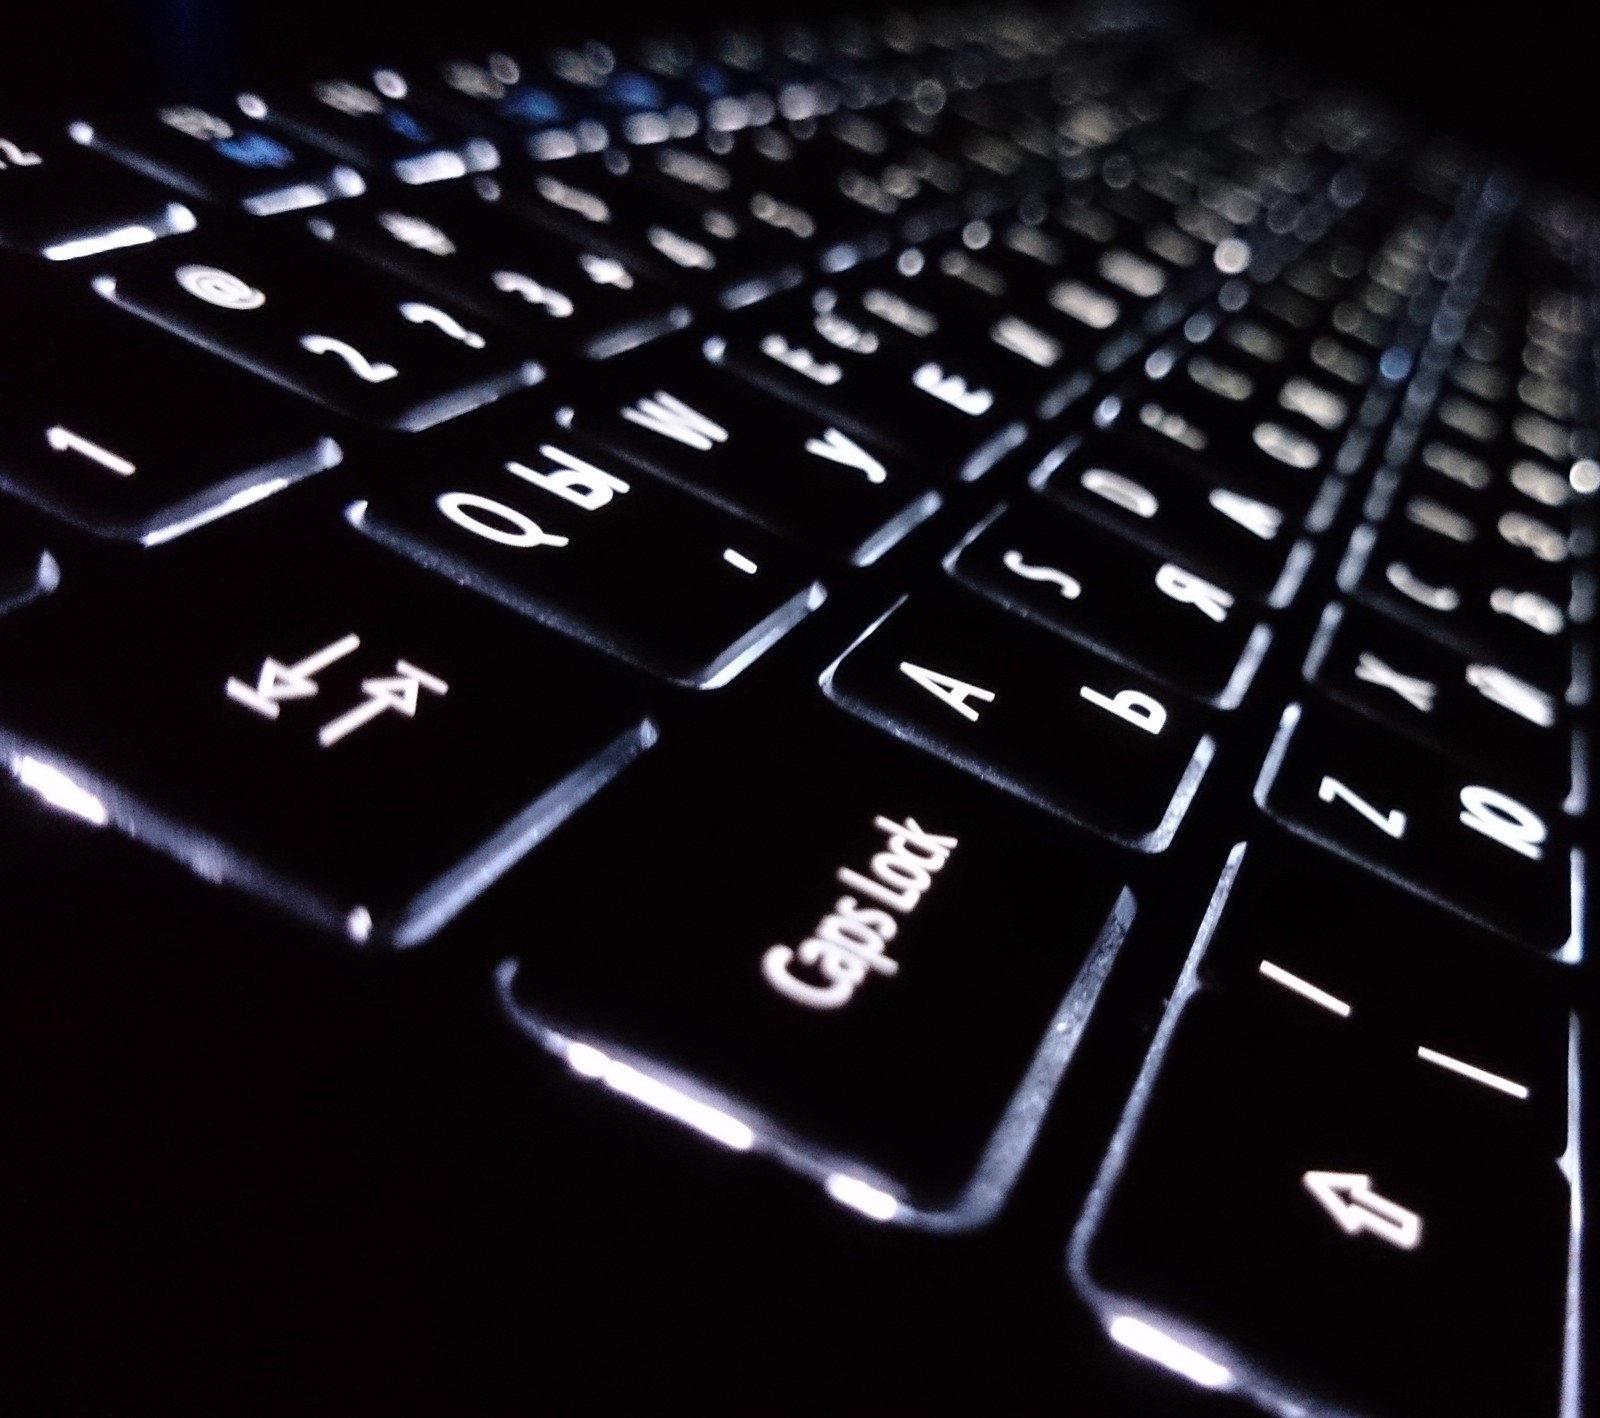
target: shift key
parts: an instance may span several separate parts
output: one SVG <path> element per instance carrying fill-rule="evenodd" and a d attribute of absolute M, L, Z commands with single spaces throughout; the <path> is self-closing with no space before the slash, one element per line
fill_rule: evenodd
<path fill-rule="evenodd" d="M 949 1230 L 982 1224 L 1000 1208 L 1021 1167 L 1135 908 L 1098 845 L 953 773 L 929 772 L 926 759 L 846 721 L 796 724 L 786 716 L 783 756 L 715 743 L 644 767 L 594 821 L 557 835 L 498 902 L 507 956 L 498 973 L 503 1005 L 518 1029 L 575 1070 L 735 1150 L 763 1152 L 824 1186 L 833 1199 L 879 1220 Z"/>

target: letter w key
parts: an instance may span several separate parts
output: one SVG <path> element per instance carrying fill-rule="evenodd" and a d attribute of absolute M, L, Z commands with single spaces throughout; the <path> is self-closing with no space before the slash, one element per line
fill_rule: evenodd
<path fill-rule="evenodd" d="M 269 719 L 277 720 L 282 702 L 313 697 L 319 691 L 314 676 L 359 648 L 360 638 L 353 632 L 288 666 L 269 656 L 263 660 L 255 685 L 251 686 L 236 677 L 227 679 L 225 690 L 228 697 Z"/>

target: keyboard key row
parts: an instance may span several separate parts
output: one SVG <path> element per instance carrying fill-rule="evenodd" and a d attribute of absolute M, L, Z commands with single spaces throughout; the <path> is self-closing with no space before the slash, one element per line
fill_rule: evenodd
<path fill-rule="evenodd" d="M 1342 866 L 1247 849 L 1238 881 L 1219 890 L 1220 926 L 1202 932 L 1071 1246 L 1071 1278 L 1118 1343 L 1204 1388 L 1245 1393 L 1261 1404 L 1358 1412 L 1554 1411 L 1577 1354 L 1565 1338 L 1573 1175 L 1556 1162 L 1577 1143 L 1567 1115 L 1566 1027 L 1554 997 L 1531 977 L 1485 954 L 1477 937 Z"/>

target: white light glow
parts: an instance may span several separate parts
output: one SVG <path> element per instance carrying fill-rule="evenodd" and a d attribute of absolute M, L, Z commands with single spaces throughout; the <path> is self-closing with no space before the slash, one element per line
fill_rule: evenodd
<path fill-rule="evenodd" d="M 132 224 L 94 235 L 71 240 L 46 247 L 42 253 L 46 259 L 53 261 L 66 261 L 128 247 L 150 243 L 157 239 L 157 233 L 148 226 Z"/>
<path fill-rule="evenodd" d="M 888 1221 L 894 1218 L 899 1209 L 899 1204 L 893 1196 L 855 1177 L 842 1173 L 832 1173 L 826 1178 L 824 1186 L 829 1196 L 838 1202 L 878 1221 Z"/>
<path fill-rule="evenodd" d="M 603 1082 L 608 1088 L 689 1126 L 731 1149 L 745 1151 L 754 1145 L 755 1135 L 747 1125 L 720 1110 L 692 1098 L 678 1090 L 588 1045 L 572 1042 L 566 1049 L 568 1064 L 580 1075 Z"/>
<path fill-rule="evenodd" d="M 319 187 L 311 183 L 301 183 L 263 193 L 245 200 L 243 205 L 250 214 L 260 216 L 269 216 L 320 205 L 328 202 L 327 194 Z"/>
<path fill-rule="evenodd" d="M 1231 1387 L 1232 1375 L 1228 1369 L 1143 1321 L 1126 1315 L 1114 1318 L 1109 1327 L 1110 1337 L 1124 1347 L 1173 1371 L 1205 1388 L 1219 1390 Z"/>
<path fill-rule="evenodd" d="M 629 142 L 639 145 L 645 145 L 664 142 L 673 135 L 667 119 L 659 113 L 647 112 L 628 116 L 623 123 L 624 135 Z"/>
<path fill-rule="evenodd" d="M 1216 269 L 1223 274 L 1232 276 L 1241 274 L 1248 268 L 1251 258 L 1251 251 L 1247 242 L 1239 238 L 1229 237 L 1218 244 L 1214 252 L 1213 259 Z"/>
<path fill-rule="evenodd" d="M 730 565 L 747 574 L 755 574 L 758 570 L 757 564 L 742 554 L 730 548 L 724 550 L 723 559 Z"/>
<path fill-rule="evenodd" d="M 139 538 L 141 545 L 151 547 L 168 542 L 193 530 L 267 498 L 291 484 L 288 478 L 278 477 L 237 492 L 225 499 L 190 516 L 147 533 Z"/>
<path fill-rule="evenodd" d="M 1260 974 L 1341 1017 L 1349 1017 L 1353 1010 L 1349 1004 L 1268 960 L 1264 959 L 1259 962 L 1258 970 Z"/>
<path fill-rule="evenodd" d="M 462 177 L 469 171 L 465 160 L 457 153 L 449 151 L 436 151 L 397 161 L 394 166 L 395 173 L 400 181 L 408 185 L 419 185 Z"/>
<path fill-rule="evenodd" d="M 535 159 L 552 161 L 573 156 L 579 151 L 576 139 L 569 133 L 564 130 L 552 129 L 533 135 L 529 140 L 529 151 Z"/>
<path fill-rule="evenodd" d="M 610 1060 L 600 1051 L 590 1046 L 579 1043 L 572 1043 L 567 1050 L 567 1059 L 570 1066 L 582 1076 L 593 1079 L 603 1079 Z"/>
<path fill-rule="evenodd" d="M 35 793 L 48 804 L 97 826 L 104 826 L 109 820 L 109 812 L 102 800 L 73 781 L 58 769 L 30 756 L 24 755 L 12 760 L 12 771 L 18 782 Z"/>
<path fill-rule="evenodd" d="M 1529 1090 L 1526 1086 L 1427 1047 L 1419 1046 L 1416 1052 L 1418 1057 L 1453 1072 L 1519 1099 L 1529 1098 Z"/>

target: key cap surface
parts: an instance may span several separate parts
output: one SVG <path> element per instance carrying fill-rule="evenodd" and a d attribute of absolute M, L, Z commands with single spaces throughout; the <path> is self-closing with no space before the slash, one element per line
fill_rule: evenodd
<path fill-rule="evenodd" d="M 1544 953 L 1578 959 L 1582 940 L 1569 829 L 1556 801 L 1527 802 L 1506 790 L 1491 764 L 1481 771 L 1417 748 L 1397 736 L 1326 706 L 1288 706 L 1255 788 L 1256 803 L 1298 833 L 1464 915 Z"/>
<path fill-rule="evenodd" d="M 6 619 L 0 658 L 8 667 L 0 705 L 7 763 L 22 785 L 89 822 L 114 827 L 185 863 L 208 880 L 228 882 L 360 941 L 375 933 L 409 945 L 425 937 L 647 746 L 654 736 L 638 707 L 548 633 L 399 563 L 335 521 L 325 533 L 282 538 L 282 510 L 272 525 L 219 527 L 217 539 L 180 542 L 104 585 L 66 575 L 58 592 Z M 194 603 L 195 574 L 214 577 L 203 605 Z"/>
<path fill-rule="evenodd" d="M 566 430 L 545 410 L 477 426 L 469 445 L 434 442 L 405 476 L 374 487 L 352 517 L 359 530 L 408 558 L 600 649 L 681 683 L 709 689 L 728 682 L 825 599 L 825 589 L 800 560 L 766 535 L 617 460 L 598 446 Z"/>
<path fill-rule="evenodd" d="M 893 339 L 893 331 L 840 326 L 796 301 L 789 300 L 758 306 L 711 338 L 705 351 L 716 363 L 781 397 L 821 413 L 853 436 L 891 442 L 918 460 L 936 481 L 978 478 L 1024 436 L 1020 404 L 976 377 L 957 340 L 927 350 Z"/>
<path fill-rule="evenodd" d="M 1397 1081 L 1444 1072 L 1461 1084 L 1437 1095 L 1451 1115 L 1482 1114 L 1488 1125 L 1525 1135 L 1545 1155 L 1558 1156 L 1564 1145 L 1568 1106 L 1567 967 L 1549 965 L 1328 853 L 1279 833 L 1262 833 L 1249 844 L 1201 968 L 1201 980 L 1216 983 L 1274 1013 L 1308 1002 L 1345 1022 L 1368 1046 L 1383 1053 Z"/>
<path fill-rule="evenodd" d="M 972 1225 L 994 1213 L 1027 1153 L 1033 1130 L 1014 1110 L 1025 1076 L 1047 1097 L 1081 1026 L 1061 1012 L 1066 1000 L 1085 1011 L 1133 909 L 1089 844 L 1055 828 L 1039 832 L 1027 809 L 995 806 L 953 774 L 930 775 L 923 760 L 819 709 L 773 722 L 785 754 L 755 754 L 709 736 L 683 757 L 653 753 L 588 827 L 577 821 L 550 842 L 542 867 L 568 890 L 508 894 L 496 936 L 511 955 L 500 979 L 514 1021 L 574 1067 L 740 1150 L 767 1151 L 825 1184 L 838 1199 L 911 1224 Z M 664 841 L 680 843 L 699 866 L 690 871 Z M 1004 1137 L 1011 1161 L 993 1156 Z"/>
<path fill-rule="evenodd" d="M 81 150 L 61 130 L 36 123 L 16 124 L 0 116 L 0 245 L 62 262 L 195 229 L 197 215 L 158 184 Z"/>
<path fill-rule="evenodd" d="M 1534 684 L 1484 657 L 1468 656 L 1359 607 L 1338 602 L 1326 609 L 1306 659 L 1306 676 L 1337 702 L 1388 727 L 1483 770 L 1509 771 L 1545 800 L 1564 795 L 1575 778 L 1571 715 L 1554 683 Z"/>
<path fill-rule="evenodd" d="M 332 161 L 309 147 L 264 132 L 247 118 L 187 104 L 175 104 L 151 112 L 124 112 L 73 122 L 68 130 L 74 140 L 191 196 L 243 209 L 252 215 L 264 216 L 316 206 L 365 191 L 365 181 L 352 168 Z"/>
<path fill-rule="evenodd" d="M 155 545 L 276 492 L 343 459 L 342 447 L 326 432 L 334 420 L 313 414 L 297 401 L 176 336 L 120 318 L 93 300 L 64 307 L 36 324 L 26 364 L 7 382 L 0 417 L 0 486 L 53 514 L 102 535 Z"/>
<path fill-rule="evenodd" d="M 1570 573 L 1558 568 L 1529 566 L 1504 577 L 1492 557 L 1488 562 L 1466 547 L 1413 527 L 1390 523 L 1378 528 L 1365 523 L 1354 531 L 1339 571 L 1340 587 L 1364 603 L 1472 655 L 1486 657 L 1535 682 L 1547 682 L 1571 672 L 1569 613 Z"/>
<path fill-rule="evenodd" d="M 1144 676 L 1011 618 L 993 607 L 949 597 L 922 596 L 903 601 L 870 628 L 823 677 L 823 688 L 835 703 L 904 740 L 915 744 L 1022 798 L 1141 850 L 1161 851 L 1170 843 L 1215 749 L 1203 712 Z"/>
<path fill-rule="evenodd" d="M 338 159 L 368 171 L 391 174 L 405 185 L 416 186 L 498 168 L 501 157 L 493 144 L 437 118 L 420 116 L 406 103 L 405 82 L 394 70 L 383 71 L 383 87 L 399 92 L 396 98 L 379 92 L 376 82 L 370 86 L 347 78 L 322 79 L 306 86 L 240 93 L 234 103 L 244 117 L 294 139 L 303 139 Z"/>
<path fill-rule="evenodd" d="M 1187 1004 L 1110 1180 L 1074 1240 L 1074 1271 L 1080 1287 L 1118 1337 L 1147 1353 L 1180 1351 L 1187 1372 L 1207 1387 L 1243 1390 L 1270 1404 L 1389 1415 L 1555 1411 L 1561 1387 L 1568 1188 L 1553 1158 L 1485 1126 L 1456 1126 L 1431 1106 L 1437 1094 L 1462 1082 L 1444 1075 L 1402 1081 L 1344 1031 L 1343 1022 L 1310 1004 L 1277 1013 L 1202 994 Z"/>
<path fill-rule="evenodd" d="M 363 267 L 307 238 L 281 230 L 277 242 L 256 239 L 181 245 L 169 257 L 157 250 L 136 253 L 105 266 L 94 287 L 114 304 L 179 333 L 304 396 L 379 426 L 414 431 L 459 415 L 540 380 L 544 369 L 512 336 L 484 328 L 470 312 L 455 311 L 382 272 Z"/>
<path fill-rule="evenodd" d="M 575 243 L 528 226 L 473 193 L 453 188 L 447 192 L 376 194 L 318 213 L 307 222 L 313 235 L 514 329 L 538 346 L 570 359 L 576 352 L 595 359 L 615 354 L 690 323 L 691 311 L 642 269 L 601 248 Z"/>
<path fill-rule="evenodd" d="M 824 418 L 747 387 L 712 364 L 659 358 L 608 381 L 604 392 L 580 396 L 572 424 L 630 462 L 801 544 L 824 551 L 858 566 L 870 564 L 941 504 L 915 462 L 885 442 L 849 435 Z"/>
<path fill-rule="evenodd" d="M 1162 550 L 1203 573 L 1221 578 L 1270 606 L 1286 605 L 1299 589 L 1312 555 L 1311 543 L 1298 535 L 1312 500 L 1304 487 L 1286 488 L 1245 476 L 1235 467 L 1213 464 L 1213 475 L 1145 455 L 1118 439 L 1073 436 L 1049 452 L 1029 478 L 1035 489 L 1074 512 L 1139 542 Z"/>
<path fill-rule="evenodd" d="M 997 603 L 1221 707 L 1233 708 L 1241 701 L 1270 641 L 1270 632 L 1228 587 L 1080 520 L 1059 516 L 1031 499 L 990 514 L 945 560 L 951 576 Z"/>

